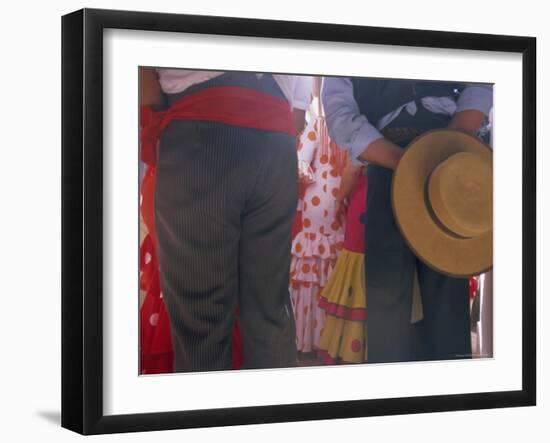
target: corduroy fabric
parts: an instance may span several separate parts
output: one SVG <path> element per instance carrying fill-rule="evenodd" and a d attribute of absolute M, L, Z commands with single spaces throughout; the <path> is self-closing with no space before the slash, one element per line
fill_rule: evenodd
<path fill-rule="evenodd" d="M 295 330 L 288 290 L 292 222 L 297 202 L 297 160 L 293 136 L 208 122 L 174 121 L 164 132 L 161 138 L 158 162 L 155 204 L 162 292 L 170 318 L 175 357 L 175 371 L 201 371 L 231 369 L 231 329 L 233 325 L 235 308 L 238 302 L 245 368 L 287 367 L 296 365 Z"/>

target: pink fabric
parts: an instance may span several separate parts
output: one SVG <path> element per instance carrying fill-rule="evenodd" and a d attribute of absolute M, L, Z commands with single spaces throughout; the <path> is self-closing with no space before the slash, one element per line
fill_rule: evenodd
<path fill-rule="evenodd" d="M 347 211 L 346 228 L 344 243 L 344 248 L 350 251 L 363 254 L 365 246 L 364 233 L 365 235 L 365 226 L 361 221 L 366 211 L 367 177 L 361 174 L 354 188 L 350 194 L 350 203 Z"/>

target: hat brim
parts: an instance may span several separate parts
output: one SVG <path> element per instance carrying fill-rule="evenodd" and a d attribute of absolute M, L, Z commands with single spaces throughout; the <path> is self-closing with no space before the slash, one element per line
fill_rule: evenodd
<path fill-rule="evenodd" d="M 405 240 L 416 256 L 429 266 L 439 272 L 454 277 L 467 277 L 480 274 L 492 268 L 493 260 L 493 229 L 475 238 L 461 238 L 446 231 L 434 220 L 426 198 L 426 185 L 433 170 L 442 162 L 453 155 L 462 152 L 469 152 L 479 155 L 492 164 L 492 150 L 475 137 L 461 132 L 450 130 L 432 130 L 415 139 L 405 151 L 395 171 L 392 183 L 392 205 L 397 224 Z"/>

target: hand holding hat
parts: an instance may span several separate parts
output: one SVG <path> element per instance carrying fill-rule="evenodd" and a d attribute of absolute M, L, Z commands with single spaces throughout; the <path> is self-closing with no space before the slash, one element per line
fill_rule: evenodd
<path fill-rule="evenodd" d="M 417 256 L 428 265 L 441 273 L 456 277 L 477 275 L 492 268 L 492 150 L 473 136 L 449 129 L 431 131 L 418 138 L 407 148 L 395 170 L 392 187 L 392 202 L 396 221 L 406 241 Z"/>

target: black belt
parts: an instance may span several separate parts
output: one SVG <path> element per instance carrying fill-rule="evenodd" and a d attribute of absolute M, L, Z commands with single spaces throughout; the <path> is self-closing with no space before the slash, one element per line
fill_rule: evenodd
<path fill-rule="evenodd" d="M 406 142 L 411 141 L 420 135 L 430 130 L 425 128 L 405 127 L 392 127 L 390 128 L 384 128 L 381 132 L 385 138 L 394 143 L 400 145 Z"/>

